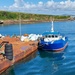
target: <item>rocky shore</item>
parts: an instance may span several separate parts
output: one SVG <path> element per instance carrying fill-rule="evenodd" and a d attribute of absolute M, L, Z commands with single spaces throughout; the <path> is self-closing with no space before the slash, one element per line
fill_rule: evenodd
<path fill-rule="evenodd" d="M 18 20 L 5 20 L 4 19 L 3 24 L 19 24 L 21 22 Z M 47 21 L 43 21 L 31 20 L 21 20 L 22 25 L 23 24 L 34 23 L 42 22 L 46 22 Z"/>
<path fill-rule="evenodd" d="M 42 20 L 21 20 L 21 24 L 24 24 L 33 23 L 46 22 L 50 22 L 50 20 L 44 20 L 46 21 Z M 20 22 L 20 20 L 2 20 L 4 25 L 9 24 L 19 24 Z M 55 19 L 57 20 L 53 20 L 56 21 L 73 21 L 75 19 Z"/>

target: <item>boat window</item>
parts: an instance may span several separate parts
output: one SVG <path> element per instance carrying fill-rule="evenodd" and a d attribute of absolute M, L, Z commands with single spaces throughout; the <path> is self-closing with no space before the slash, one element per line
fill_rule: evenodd
<path fill-rule="evenodd" d="M 51 38 L 51 35 L 47 36 L 50 38 Z"/>
<path fill-rule="evenodd" d="M 57 38 L 59 36 L 57 35 L 45 35 L 46 38 L 49 38 L 47 37 L 52 38 Z"/>
<path fill-rule="evenodd" d="M 56 34 L 55 37 L 58 37 Z"/>
<path fill-rule="evenodd" d="M 52 35 L 52 38 L 54 38 L 54 35 Z"/>
<path fill-rule="evenodd" d="M 47 34 L 45 37 L 47 38 Z"/>

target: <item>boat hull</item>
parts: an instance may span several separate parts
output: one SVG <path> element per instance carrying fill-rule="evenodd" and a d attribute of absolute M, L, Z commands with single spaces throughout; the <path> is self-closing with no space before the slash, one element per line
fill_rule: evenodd
<path fill-rule="evenodd" d="M 67 47 L 68 43 L 68 39 L 66 37 L 65 41 L 61 39 L 62 40 L 58 40 L 54 42 L 44 42 L 44 40 L 41 40 L 38 45 L 38 48 L 42 50 L 53 51 L 61 51 L 65 49 Z"/>

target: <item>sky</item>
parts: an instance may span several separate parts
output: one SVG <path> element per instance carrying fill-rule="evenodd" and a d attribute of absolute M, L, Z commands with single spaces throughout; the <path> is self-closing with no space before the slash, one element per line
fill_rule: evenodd
<path fill-rule="evenodd" d="M 75 15 L 75 0 L 0 0 L 0 10 L 1 10 L 5 11 L 3 10 L 8 11 L 14 11 L 14 12 L 18 11 L 28 13 L 42 14 L 55 15 Z"/>

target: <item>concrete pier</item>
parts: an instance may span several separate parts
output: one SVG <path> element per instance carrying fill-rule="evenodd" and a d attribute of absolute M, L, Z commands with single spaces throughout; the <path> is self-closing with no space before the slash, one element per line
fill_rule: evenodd
<path fill-rule="evenodd" d="M 13 64 L 21 60 L 26 57 L 32 53 L 37 50 L 38 46 L 37 47 L 38 41 L 31 41 L 25 42 L 19 41 L 21 40 L 17 37 L 12 37 L 12 38 L 8 36 L 7 37 L 1 38 L 0 39 L 0 44 L 1 42 L 0 47 L 0 74 L 6 70 L 8 69 L 6 68 L 8 68 L 13 65 L 15 65 Z M 5 55 L 4 56 L 5 43 L 7 43 L 8 41 L 10 45 L 11 43 L 13 47 L 13 60 L 11 60 L 7 59 Z M 3 41 L 3 45 L 2 43 Z"/>

